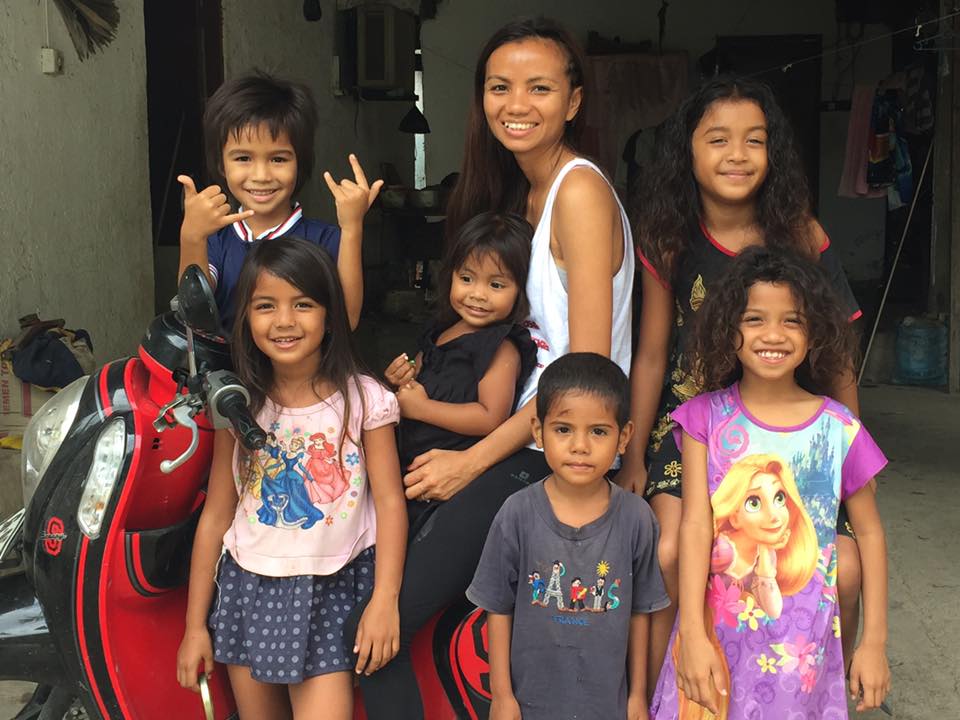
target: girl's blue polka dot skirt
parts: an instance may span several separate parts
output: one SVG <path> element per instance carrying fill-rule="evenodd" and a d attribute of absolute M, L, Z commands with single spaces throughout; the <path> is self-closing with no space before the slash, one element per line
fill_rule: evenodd
<path fill-rule="evenodd" d="M 249 667 L 253 678 L 261 682 L 291 684 L 319 675 L 352 669 L 352 653 L 343 637 L 344 624 L 352 609 L 371 593 L 374 579 L 374 548 L 368 548 L 335 574 L 327 576 L 299 576 L 275 578 L 255 574 L 242 569 L 227 552 L 224 556 L 218 574 L 219 593 L 209 620 L 216 662 Z"/>

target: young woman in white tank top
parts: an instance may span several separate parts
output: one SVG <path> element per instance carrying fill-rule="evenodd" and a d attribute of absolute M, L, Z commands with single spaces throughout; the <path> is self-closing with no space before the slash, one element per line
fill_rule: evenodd
<path fill-rule="evenodd" d="M 467 451 L 430 450 L 403 469 L 407 498 L 431 503 L 412 529 L 400 599 L 401 649 L 391 664 L 360 680 L 369 719 L 420 720 L 423 711 L 409 655 L 409 644 L 417 630 L 451 602 L 461 599 L 474 573 L 491 521 L 507 496 L 550 473 L 541 451 L 529 448 L 537 382 L 543 367 L 567 352 L 591 351 L 613 358 L 626 373 L 630 368 L 631 290 L 634 271 L 634 252 L 627 218 L 612 188 L 599 169 L 576 152 L 590 94 L 584 86 L 584 55 L 568 32 L 553 21 L 539 19 L 512 22 L 495 33 L 481 53 L 475 73 L 473 101 L 468 122 L 463 171 L 448 207 L 447 232 L 452 234 L 471 217 L 485 211 L 521 213 L 535 228 L 527 293 L 531 305 L 530 330 L 538 345 L 538 367 L 522 392 L 517 412 L 500 427 Z M 505 631 L 491 623 L 489 633 Z"/>
<path fill-rule="evenodd" d="M 554 221 L 557 199 L 569 174 L 581 168 L 588 168 L 606 183 L 601 171 L 593 162 L 575 156 L 564 164 L 551 185 L 534 235 L 527 289 L 531 309 L 528 324 L 531 335 L 538 346 L 538 367 L 528 380 L 517 406 L 521 408 L 536 395 L 537 382 L 544 367 L 571 350 L 570 316 L 582 310 L 585 314 L 594 312 L 588 301 L 583 308 L 571 308 L 567 263 L 558 258 L 554 246 Z M 601 281 L 599 290 L 612 292 L 609 356 L 629 375 L 631 355 L 631 299 L 634 270 L 633 246 L 627 217 L 611 187 L 610 193 L 619 213 L 623 252 L 622 259 L 609 288 Z M 592 177 L 583 178 L 584 169 L 578 172 L 580 182 L 597 183 Z M 567 238 L 568 243 L 587 243 L 591 238 Z M 565 201 L 574 206 L 581 205 L 568 196 Z"/>

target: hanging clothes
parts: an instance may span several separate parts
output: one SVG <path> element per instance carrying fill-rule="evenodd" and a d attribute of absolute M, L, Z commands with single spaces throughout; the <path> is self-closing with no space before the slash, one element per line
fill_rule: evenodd
<path fill-rule="evenodd" d="M 884 191 L 870 188 L 866 180 L 869 151 L 868 139 L 871 131 L 871 121 L 875 89 L 873 85 L 859 84 L 854 87 L 851 100 L 844 165 L 838 191 L 839 197 L 854 198 L 876 198 L 884 196 Z"/>
<path fill-rule="evenodd" d="M 671 115 L 687 95 L 689 68 L 689 60 L 685 52 L 668 52 L 660 55 L 649 53 L 630 53 L 592 56 L 588 57 L 587 72 L 597 93 L 586 118 L 585 149 L 611 177 L 616 185 L 622 186 L 627 178 L 627 168 L 618 162 L 626 142 L 637 130 L 654 128 Z"/>
<path fill-rule="evenodd" d="M 887 188 L 895 182 L 897 175 L 895 160 L 895 150 L 897 146 L 896 134 L 898 117 L 900 112 L 897 94 L 894 90 L 888 89 L 876 94 L 873 101 L 868 145 L 869 150 L 866 179 L 870 187 L 876 189 Z"/>
<path fill-rule="evenodd" d="M 894 137 L 895 144 L 892 153 L 895 171 L 895 180 L 887 189 L 888 210 L 893 210 L 904 206 L 911 200 L 913 193 L 912 165 L 908 143 L 903 134 L 897 133 Z"/>
<path fill-rule="evenodd" d="M 922 64 L 917 64 L 907 68 L 904 72 L 905 77 L 904 106 L 902 117 L 902 125 L 905 131 L 914 134 L 925 133 L 934 126 L 934 108 L 931 96 L 931 82 Z"/>
<path fill-rule="evenodd" d="M 909 146 L 904 130 L 902 95 L 895 82 L 887 80 L 877 89 L 868 85 L 856 85 L 852 99 L 844 167 L 838 192 L 841 197 L 887 197 L 889 210 L 897 209 L 910 201 L 913 191 L 912 163 L 910 159 Z"/>

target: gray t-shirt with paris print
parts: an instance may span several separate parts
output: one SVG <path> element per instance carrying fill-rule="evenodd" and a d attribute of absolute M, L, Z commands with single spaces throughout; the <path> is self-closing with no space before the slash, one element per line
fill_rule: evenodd
<path fill-rule="evenodd" d="M 512 615 L 511 672 L 513 687 L 525 720 L 619 718 L 626 716 L 628 639 L 631 614 L 653 613 L 669 604 L 657 562 L 658 524 L 645 500 L 611 483 L 609 507 L 600 518 L 578 529 L 561 523 L 555 516 L 542 481 L 510 496 L 495 518 L 467 598 L 490 613 Z"/>

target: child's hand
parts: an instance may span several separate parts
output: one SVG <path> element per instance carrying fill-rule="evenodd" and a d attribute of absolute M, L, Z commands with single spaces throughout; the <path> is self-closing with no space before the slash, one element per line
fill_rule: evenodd
<path fill-rule="evenodd" d="M 358 628 L 353 652 L 359 655 L 355 673 L 369 675 L 388 663 L 399 652 L 399 612 L 396 599 L 391 599 L 378 595 L 375 591 L 362 615 Z"/>
<path fill-rule="evenodd" d="M 417 371 L 415 362 L 411 360 L 407 354 L 403 353 L 393 360 L 389 366 L 385 369 L 385 378 L 394 388 L 399 388 L 414 380 L 417 375 Z"/>
<path fill-rule="evenodd" d="M 681 689 L 689 700 L 698 704 L 709 710 L 715 715 L 719 715 L 721 702 L 718 696 L 726 696 L 727 691 L 724 685 L 724 675 L 722 663 L 716 650 L 705 634 L 698 638 L 681 640 L 681 650 L 677 672 L 678 681 Z"/>
<path fill-rule="evenodd" d="M 641 695 L 628 695 L 627 714 L 627 720 L 649 720 L 648 708 L 646 698 Z"/>
<path fill-rule="evenodd" d="M 861 644 L 855 651 L 851 664 L 849 674 L 851 698 L 857 701 L 857 712 L 879 707 L 890 690 L 891 677 L 888 663 L 883 645 Z"/>
<path fill-rule="evenodd" d="M 624 489 L 643 496 L 646 487 L 648 472 L 642 461 L 638 462 L 633 459 L 629 452 L 623 456 L 621 467 L 614 480 Z"/>
<path fill-rule="evenodd" d="M 181 242 L 185 239 L 198 242 L 235 222 L 248 218 L 255 214 L 253 210 L 247 210 L 237 213 L 232 213 L 226 196 L 218 185 L 211 185 L 198 192 L 192 179 L 186 175 L 180 175 L 176 178 L 184 187 L 184 217 L 181 228 Z"/>
<path fill-rule="evenodd" d="M 403 417 L 414 419 L 418 419 L 417 416 L 420 409 L 429 398 L 423 386 L 414 380 L 410 380 L 398 389 L 397 394 L 397 400 Z"/>
<path fill-rule="evenodd" d="M 518 702 L 513 694 L 506 696 L 497 694 L 493 694 L 488 717 L 491 720 L 521 720 L 522 716 L 520 707 Z"/>
<path fill-rule="evenodd" d="M 177 679 L 181 687 L 199 692 L 198 675 L 200 663 L 203 662 L 203 669 L 209 676 L 213 671 L 214 663 L 212 642 L 208 631 L 204 628 L 194 631 L 187 630 L 184 635 L 177 654 Z"/>
<path fill-rule="evenodd" d="M 335 200 L 339 226 L 343 229 L 349 226 L 356 227 L 362 225 L 363 217 L 378 195 L 384 183 L 383 180 L 376 180 L 371 186 L 368 182 L 363 170 L 356 156 L 351 153 L 348 157 L 355 176 L 355 181 L 344 179 L 338 184 L 333 178 L 330 172 L 324 172 L 324 178 Z"/>

